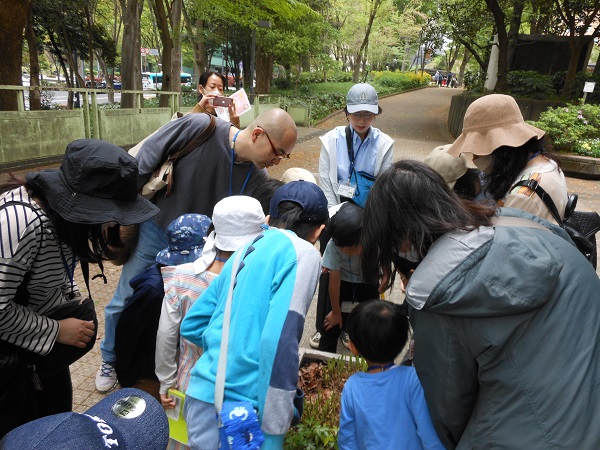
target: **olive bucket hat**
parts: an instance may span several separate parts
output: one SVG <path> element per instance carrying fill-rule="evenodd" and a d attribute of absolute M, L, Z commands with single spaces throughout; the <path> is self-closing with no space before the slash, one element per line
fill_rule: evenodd
<path fill-rule="evenodd" d="M 462 133 L 446 152 L 451 155 L 457 157 L 462 153 L 469 153 L 482 156 L 489 155 L 498 148 L 503 146 L 514 147 L 519 147 L 534 137 L 540 139 L 545 135 L 544 131 L 526 123 L 514 98 L 508 95 L 498 94 L 491 94 L 480 98 L 473 102 L 467 109 L 464 117 Z"/>
<path fill-rule="evenodd" d="M 99 224 L 114 222 L 124 225 L 138 224 L 156 215 L 160 210 L 149 201 L 138 194 L 138 168 L 136 160 L 119 147 L 101 140 L 87 139 L 79 139 L 68 144 L 60 169 L 29 173 L 25 176 L 27 183 L 42 192 L 50 208 L 67 221 L 82 224 Z"/>

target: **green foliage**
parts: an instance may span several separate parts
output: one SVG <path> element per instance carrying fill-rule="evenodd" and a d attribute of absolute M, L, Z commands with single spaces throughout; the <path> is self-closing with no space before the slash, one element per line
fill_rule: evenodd
<path fill-rule="evenodd" d="M 571 85 L 569 90 L 565 94 L 565 96 L 568 100 L 575 101 L 583 97 L 583 88 L 586 81 L 592 82 L 596 82 L 594 92 L 586 94 L 586 103 L 593 104 L 600 104 L 600 74 L 584 73 L 578 73 L 574 81 Z"/>
<path fill-rule="evenodd" d="M 547 75 L 543 75 L 535 71 L 510 71 L 507 76 L 507 86 L 510 92 L 513 96 L 530 98 L 540 100 L 545 100 L 554 95 L 555 91 L 551 77 Z"/>
<path fill-rule="evenodd" d="M 482 71 L 469 70 L 465 72 L 463 79 L 463 83 L 467 93 L 472 94 L 479 94 L 483 93 L 486 77 L 486 73 Z"/>
<path fill-rule="evenodd" d="M 539 121 L 535 122 L 534 125 L 546 131 L 547 135 L 552 142 L 556 151 L 567 152 L 572 152 L 589 156 L 600 156 L 600 148 L 599 144 L 600 134 L 600 106 L 587 104 L 582 106 L 578 105 L 569 105 L 566 107 L 550 108 L 541 114 Z"/>
<path fill-rule="evenodd" d="M 342 389 L 349 376 L 357 372 L 366 370 L 366 362 L 360 357 L 345 359 L 331 359 L 325 364 L 321 363 L 315 372 L 319 374 L 318 379 L 311 377 L 309 384 L 302 384 L 302 377 L 299 382 L 305 393 L 305 404 L 301 423 L 289 431 L 286 436 L 284 446 L 285 450 L 315 449 L 337 449 L 337 435 L 338 431 Z"/>
<path fill-rule="evenodd" d="M 391 92 L 404 91 L 428 85 L 431 79 L 430 75 L 425 72 L 422 76 L 420 72 L 416 74 L 412 72 L 396 72 L 386 71 L 376 72 L 370 72 L 379 95 Z"/>

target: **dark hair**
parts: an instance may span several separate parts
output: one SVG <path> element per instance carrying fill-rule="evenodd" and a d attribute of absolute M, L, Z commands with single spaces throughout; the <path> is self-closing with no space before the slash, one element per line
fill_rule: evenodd
<path fill-rule="evenodd" d="M 293 231 L 297 236 L 307 241 L 309 234 L 313 232 L 316 227 L 327 224 L 328 219 L 321 222 L 312 222 L 308 223 L 302 220 L 303 209 L 300 204 L 290 201 L 281 201 L 278 205 L 278 217 L 276 218 L 270 217 L 269 225 L 275 227 Z"/>
<path fill-rule="evenodd" d="M 105 236 L 102 230 L 102 225 L 98 224 L 92 225 L 75 223 L 64 219 L 50 207 L 43 192 L 39 191 L 27 184 L 24 179 L 17 177 L 10 173 L 10 178 L 7 182 L 0 184 L 0 194 L 19 188 L 24 186 L 30 194 L 30 196 L 34 196 L 54 226 L 59 241 L 69 246 L 73 252 L 80 260 L 89 262 L 100 263 L 104 260 L 118 257 L 111 249 L 110 251 L 109 245 L 120 248 L 121 244 L 119 233 L 110 232 Z"/>
<path fill-rule="evenodd" d="M 253 197 L 259 201 L 264 212 L 265 216 L 269 214 L 270 210 L 270 203 L 273 196 L 276 190 L 285 184 L 281 181 L 276 179 L 268 179 L 263 183 L 255 188 L 251 195 Z"/>
<path fill-rule="evenodd" d="M 459 198 L 436 171 L 421 162 L 409 160 L 401 160 L 392 165 L 390 169 L 379 175 L 369 194 L 363 217 L 363 231 L 361 236 L 363 277 L 367 283 L 377 283 L 379 277 L 382 273 L 385 279 L 384 288 L 392 287 L 395 276 L 397 258 L 412 247 L 422 260 L 429 248 L 440 236 L 449 231 L 460 230 L 470 231 L 480 226 L 489 226 L 491 217 L 495 212 L 495 208 Z"/>
<path fill-rule="evenodd" d="M 351 247 L 359 244 L 362 228 L 363 208 L 351 202 L 345 202 L 340 208 L 337 213 L 333 215 L 329 221 L 327 228 L 335 245 L 339 247 Z"/>
<path fill-rule="evenodd" d="M 525 168 L 529 160 L 530 155 L 542 151 L 546 158 L 556 161 L 560 168 L 560 161 L 557 156 L 546 150 L 546 138 L 538 139 L 535 136 L 520 147 L 514 147 L 502 146 L 494 150 L 491 156 L 491 169 L 490 173 L 487 177 L 486 189 L 496 201 L 503 199 L 507 194 L 518 176 Z"/>
<path fill-rule="evenodd" d="M 214 75 L 218 76 L 222 80 L 223 84 L 223 87 L 226 88 L 227 84 L 226 77 L 222 74 L 218 72 L 214 71 L 205 71 L 200 75 L 199 80 L 199 85 L 203 86 L 203 88 L 206 84 L 209 78 Z"/>
<path fill-rule="evenodd" d="M 464 198 L 469 200 L 473 200 L 481 191 L 480 170 L 471 168 L 470 167 L 464 175 L 457 179 L 453 188 L 459 197 Z"/>
<path fill-rule="evenodd" d="M 381 300 L 368 300 L 359 303 L 350 314 L 348 321 L 348 333 L 351 341 L 361 356 L 372 362 L 381 364 L 391 362 L 398 356 L 405 346 L 408 339 L 409 323 L 408 318 L 401 310 L 399 306 L 390 302 Z"/>

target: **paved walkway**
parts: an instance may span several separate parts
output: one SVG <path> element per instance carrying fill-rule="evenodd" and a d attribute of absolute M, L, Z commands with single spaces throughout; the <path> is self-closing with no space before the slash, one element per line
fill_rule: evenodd
<path fill-rule="evenodd" d="M 410 92 L 381 99 L 383 114 L 376 119 L 375 126 L 381 129 L 395 139 L 395 160 L 407 158 L 421 160 L 436 146 L 452 142 L 453 138 L 446 129 L 446 121 L 451 97 L 461 92 L 455 89 L 441 89 L 433 87 Z M 91 281 L 91 288 L 96 304 L 100 324 L 97 345 L 83 358 L 72 366 L 72 371 L 74 394 L 74 410 L 82 412 L 101 399 L 103 395 L 95 392 L 94 377 L 101 360 L 99 347 L 99 343 L 103 336 L 103 308 L 111 298 L 119 277 L 120 269 L 109 264 L 106 268 L 108 284 L 104 285 L 99 279 Z M 270 176 L 278 179 L 287 168 L 296 166 L 306 168 L 316 175 L 320 149 L 320 141 L 318 137 L 335 126 L 348 124 L 344 114 L 340 113 L 331 116 L 315 127 L 299 129 L 298 143 L 292 155 L 292 159 L 270 169 Z M 579 209 L 600 211 L 600 182 L 567 178 L 569 190 L 580 195 Z M 313 301 L 306 324 L 302 345 L 308 348 L 308 338 L 313 334 L 315 327 L 314 313 L 316 301 Z M 396 301 L 402 298 L 397 290 L 391 293 L 391 298 Z M 80 273 L 77 278 L 80 288 L 85 289 Z"/>

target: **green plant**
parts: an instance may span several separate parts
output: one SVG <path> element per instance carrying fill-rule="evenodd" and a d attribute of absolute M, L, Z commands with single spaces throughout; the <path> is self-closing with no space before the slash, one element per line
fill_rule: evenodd
<path fill-rule="evenodd" d="M 345 359 L 331 359 L 326 363 L 313 361 L 302 366 L 299 372 L 299 386 L 305 391 L 305 404 L 301 423 L 289 431 L 286 436 L 284 448 L 293 450 L 300 449 L 337 449 L 337 436 L 339 421 L 342 389 L 349 376 L 358 371 L 366 371 L 366 363 L 361 357 Z"/>
<path fill-rule="evenodd" d="M 555 89 L 553 85 L 551 77 L 547 75 L 543 75 L 534 71 L 510 71 L 507 76 L 507 85 L 512 95 L 519 97 L 524 97 L 541 100 L 544 100 L 555 94 Z"/>
<path fill-rule="evenodd" d="M 597 146 L 596 140 L 600 139 L 600 106 L 587 104 L 585 105 L 569 105 L 565 107 L 550 108 L 541 114 L 539 120 L 533 124 L 544 130 L 557 151 L 568 152 L 573 152 L 593 156 L 594 150 Z"/>
<path fill-rule="evenodd" d="M 485 72 L 481 71 L 466 71 L 463 77 L 463 83 L 466 89 L 469 94 L 474 94 L 483 93 L 486 79 L 487 76 Z"/>
<path fill-rule="evenodd" d="M 589 156 L 597 158 L 600 158 L 600 138 L 593 138 L 591 139 L 583 139 L 575 144 L 575 153 L 585 156 Z"/>

